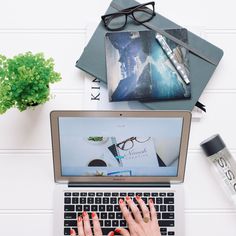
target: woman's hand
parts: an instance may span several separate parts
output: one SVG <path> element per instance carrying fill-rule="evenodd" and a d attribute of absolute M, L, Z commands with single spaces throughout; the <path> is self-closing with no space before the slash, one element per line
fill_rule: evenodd
<path fill-rule="evenodd" d="M 120 199 L 119 204 L 124 217 L 128 225 L 129 231 L 123 228 L 116 228 L 115 231 L 116 232 L 124 236 L 161 236 L 160 229 L 158 224 L 157 215 L 152 199 L 149 199 L 148 205 L 149 204 L 150 211 L 142 199 L 138 196 L 135 197 L 137 201 L 140 206 L 143 216 L 143 218 L 140 211 L 136 204 L 127 196 L 126 201 L 131 211 L 128 210 L 124 201 Z M 132 211 L 133 215 L 133 217 L 131 213 Z"/>
<path fill-rule="evenodd" d="M 94 212 L 92 212 L 93 229 L 93 233 L 92 231 L 90 223 L 90 220 L 88 215 L 87 212 L 83 212 L 82 216 L 79 216 L 77 220 L 78 234 L 80 236 L 103 236 L 101 228 L 99 221 L 99 220 L 96 213 Z M 75 230 L 71 229 L 70 231 L 70 235 L 73 236 L 77 235 L 76 234 Z M 110 236 L 114 236 L 114 232 L 112 231 L 107 235 Z"/>

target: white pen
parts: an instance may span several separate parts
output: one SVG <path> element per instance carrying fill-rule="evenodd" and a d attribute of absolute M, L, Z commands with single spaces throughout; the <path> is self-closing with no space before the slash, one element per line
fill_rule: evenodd
<path fill-rule="evenodd" d="M 176 57 L 174 53 L 171 49 L 167 43 L 165 39 L 162 35 L 157 33 L 156 36 L 156 38 L 168 57 L 179 74 L 180 76 L 187 85 L 191 82 L 190 81 L 187 74 L 185 69 L 183 65 L 178 62 Z"/>

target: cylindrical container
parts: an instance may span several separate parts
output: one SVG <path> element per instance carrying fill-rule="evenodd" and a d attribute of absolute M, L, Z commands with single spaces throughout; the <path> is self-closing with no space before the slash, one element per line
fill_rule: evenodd
<path fill-rule="evenodd" d="M 236 161 L 232 156 L 226 146 L 219 134 L 216 134 L 207 139 L 203 141 L 200 145 L 203 149 L 209 161 L 211 162 L 216 174 L 217 180 L 234 203 L 236 204 Z"/>

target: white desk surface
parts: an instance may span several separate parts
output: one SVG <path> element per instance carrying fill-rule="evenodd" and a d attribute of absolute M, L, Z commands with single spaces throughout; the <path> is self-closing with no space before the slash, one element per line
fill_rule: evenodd
<path fill-rule="evenodd" d="M 108 6 L 110 0 L 88 1 L 69 0 L 43 0 L 39 1 L 25 0 L 10 0 L 6 1 L 0 0 L 0 53 L 10 56 L 30 50 L 34 52 L 45 52 L 45 56 L 52 56 L 55 60 L 57 70 L 61 72 L 63 79 L 60 83 L 53 85 L 51 91 L 54 97 L 51 101 L 33 110 L 28 110 L 21 113 L 15 108 L 0 116 L 0 235 L 39 236 L 52 236 L 53 204 L 53 189 L 54 185 L 49 122 L 49 111 L 56 109 L 86 109 L 83 74 L 73 66 L 84 48 L 88 35 L 88 22 L 98 22 Z M 176 1 L 160 0 L 155 2 L 158 12 L 195 32 L 223 49 L 225 53 L 224 57 L 200 99 L 207 107 L 207 113 L 198 121 L 193 121 L 192 125 L 185 182 L 185 198 L 186 236 L 231 236 L 236 235 L 236 208 L 226 199 L 209 171 L 208 163 L 199 147 L 201 141 L 213 134 L 220 133 L 232 153 L 236 158 L 236 106 L 235 51 L 236 33 L 235 2 L 231 0 L 227 1 L 204 0 L 192 1 L 182 0 Z"/>

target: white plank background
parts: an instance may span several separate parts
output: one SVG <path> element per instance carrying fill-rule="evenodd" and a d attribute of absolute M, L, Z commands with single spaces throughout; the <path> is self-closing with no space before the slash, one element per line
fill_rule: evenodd
<path fill-rule="evenodd" d="M 44 52 L 47 57 L 54 57 L 57 70 L 61 72 L 63 80 L 51 87 L 53 99 L 49 102 L 32 110 L 23 112 L 13 109 L 0 116 L 0 235 L 52 236 L 53 202 L 52 196 L 54 186 L 50 136 L 49 115 L 50 111 L 56 109 L 86 109 L 84 85 L 84 75 L 73 66 L 82 52 L 88 38 L 88 22 L 98 22 L 109 4 L 110 0 L 88 1 L 44 0 L 39 1 L 25 0 L 0 0 L 0 53 L 9 56 L 25 51 Z M 236 130 L 235 126 L 236 116 L 236 102 L 235 54 L 236 31 L 235 4 L 234 0 L 222 1 L 205 0 L 192 1 L 182 0 L 176 1 L 160 0 L 155 2 L 159 13 L 194 31 L 223 49 L 225 53 L 223 59 L 200 99 L 207 107 L 207 113 L 197 122 L 192 122 L 189 150 L 185 183 L 185 196 L 186 236 L 220 236 L 224 235 L 231 236 L 236 235 L 236 208 L 225 197 L 209 170 L 209 165 L 199 147 L 199 143 L 204 139 L 215 133 L 220 133 L 235 158 L 236 156 Z"/>

